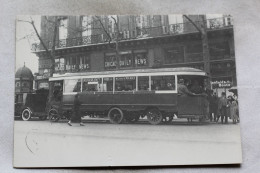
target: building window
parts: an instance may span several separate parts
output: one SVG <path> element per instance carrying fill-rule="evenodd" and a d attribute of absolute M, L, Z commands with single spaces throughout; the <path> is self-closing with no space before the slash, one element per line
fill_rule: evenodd
<path fill-rule="evenodd" d="M 149 65 L 148 64 L 148 56 L 147 52 L 141 52 L 139 53 L 134 53 L 135 65 L 137 67 L 141 67 Z"/>
<path fill-rule="evenodd" d="M 191 62 L 202 61 L 203 59 L 203 51 L 202 44 L 196 44 L 192 45 L 188 45 L 186 48 L 186 58 L 187 62 Z"/>
<path fill-rule="evenodd" d="M 83 32 L 82 31 L 83 42 L 84 44 L 91 43 L 92 26 L 92 16 L 82 16 L 81 21 L 82 30 Z"/>
<path fill-rule="evenodd" d="M 79 57 L 78 55 L 79 70 L 82 71 L 89 70 L 90 68 L 90 57 L 85 55 L 80 55 Z"/>
<path fill-rule="evenodd" d="M 128 54 L 124 54 L 120 55 L 120 67 L 125 68 L 134 66 L 133 65 L 133 57 L 131 53 L 126 53 Z"/>
<path fill-rule="evenodd" d="M 63 61 L 65 65 L 62 66 L 66 66 L 66 71 L 78 72 L 79 71 L 85 71 L 90 69 L 90 57 L 86 55 L 76 55 L 78 56 L 73 56 L 65 58 L 65 60 Z"/>
<path fill-rule="evenodd" d="M 174 47 L 170 49 L 167 49 L 166 51 L 165 64 L 183 63 L 184 61 L 184 47 L 182 46 L 177 46 L 179 47 Z"/>
<path fill-rule="evenodd" d="M 59 38 L 60 40 L 65 39 L 67 39 L 68 35 L 68 19 L 67 18 L 60 21 L 59 32 Z M 64 44 L 66 45 L 66 43 L 61 43 Z"/>
<path fill-rule="evenodd" d="M 124 52 L 120 52 L 119 55 L 120 59 L 119 64 L 120 64 L 120 68 L 126 68 L 133 67 L 133 56 L 131 52 L 132 51 L 128 51 Z M 114 52 L 113 54 L 109 54 L 105 56 L 105 69 L 116 69 L 117 63 L 116 55 Z"/>
<path fill-rule="evenodd" d="M 220 59 L 226 59 L 230 58 L 230 49 L 229 45 L 227 41 L 221 41 L 223 42 L 211 43 L 209 45 L 210 58 L 213 60 Z"/>
<path fill-rule="evenodd" d="M 58 58 L 60 59 L 55 59 L 55 72 L 58 72 L 66 70 L 65 69 L 65 62 L 64 58 Z"/>

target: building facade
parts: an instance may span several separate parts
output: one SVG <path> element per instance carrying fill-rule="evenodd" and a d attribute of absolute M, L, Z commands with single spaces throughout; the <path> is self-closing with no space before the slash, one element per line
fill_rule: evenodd
<path fill-rule="evenodd" d="M 60 28 L 56 43 L 55 75 L 67 73 L 72 73 L 96 71 L 106 71 L 117 70 L 116 51 L 116 38 L 118 42 L 119 66 L 119 70 L 129 69 L 148 68 L 181 67 L 193 67 L 199 69 L 204 70 L 204 64 L 202 42 L 201 35 L 190 22 L 183 18 L 183 23 L 169 24 L 169 20 L 167 15 L 160 15 L 138 16 L 129 15 L 125 16 L 71 16 L 63 18 L 63 24 Z M 206 21 L 209 46 L 210 60 L 210 67 L 212 88 L 223 88 L 219 85 L 215 84 L 226 83 L 230 83 L 230 85 L 236 85 L 236 73 L 234 43 L 234 36 L 231 16 L 222 16 L 221 18 L 209 19 Z M 39 58 L 39 74 L 37 77 L 36 85 L 38 89 L 48 85 L 48 74 L 51 66 L 51 62 L 43 48 L 40 44 L 33 44 L 33 50 Z M 53 38 L 53 30 L 47 25 L 52 25 L 47 21 L 46 17 L 42 17 L 42 22 L 41 35 L 47 45 L 51 48 L 51 42 Z M 207 17 L 200 15 L 188 16 L 198 24 Z M 119 30 L 118 34 L 116 26 Z"/>

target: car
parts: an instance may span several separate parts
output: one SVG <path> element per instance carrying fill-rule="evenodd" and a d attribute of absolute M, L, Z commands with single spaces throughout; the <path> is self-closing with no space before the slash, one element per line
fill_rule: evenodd
<path fill-rule="evenodd" d="M 34 93 L 16 93 L 15 96 L 15 118 L 20 118 L 25 121 L 27 121 L 34 117 L 38 117 L 41 120 L 45 120 L 47 119 L 46 106 L 48 96 L 48 92 L 46 91 L 37 91 Z"/>

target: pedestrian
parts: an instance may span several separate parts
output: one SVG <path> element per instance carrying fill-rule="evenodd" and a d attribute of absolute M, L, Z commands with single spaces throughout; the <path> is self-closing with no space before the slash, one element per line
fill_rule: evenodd
<path fill-rule="evenodd" d="M 229 102 L 230 106 L 230 116 L 233 122 L 233 124 L 239 123 L 238 122 L 238 108 L 237 101 L 232 97 L 230 97 L 230 104 Z"/>
<path fill-rule="evenodd" d="M 225 92 L 222 92 L 221 97 L 219 100 L 218 105 L 218 111 L 221 117 L 221 122 L 223 125 L 224 121 L 225 120 L 226 125 L 228 122 L 227 111 L 228 103 Z M 219 119 L 219 118 L 218 116 L 217 123 Z"/>
<path fill-rule="evenodd" d="M 80 111 L 80 107 L 81 103 L 79 99 L 79 95 L 77 93 L 75 96 L 74 103 L 72 111 L 73 113 L 71 118 L 68 123 L 68 125 L 72 126 L 72 123 L 80 123 L 80 126 L 84 126 L 83 122 L 82 121 Z"/>
<path fill-rule="evenodd" d="M 212 89 L 211 91 L 211 97 L 210 95 L 209 100 L 210 104 L 209 102 L 210 108 L 210 121 L 212 121 L 216 122 L 217 116 L 218 103 L 218 99 L 215 92 L 214 94 Z"/>

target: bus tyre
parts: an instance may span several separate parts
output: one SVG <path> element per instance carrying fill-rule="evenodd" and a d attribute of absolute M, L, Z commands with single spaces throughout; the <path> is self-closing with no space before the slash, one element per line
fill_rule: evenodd
<path fill-rule="evenodd" d="M 123 111 L 121 109 L 117 108 L 113 108 L 109 110 L 108 115 L 109 120 L 111 123 L 118 124 L 122 123 L 122 122 L 124 118 Z"/>
<path fill-rule="evenodd" d="M 147 118 L 150 124 L 156 125 L 162 122 L 163 116 L 161 112 L 157 109 L 153 108 L 155 109 L 149 109 L 147 112 Z"/>
<path fill-rule="evenodd" d="M 52 122 L 57 122 L 60 118 L 58 114 L 58 111 L 55 109 L 50 109 L 48 113 L 49 117 L 49 120 Z"/>
<path fill-rule="evenodd" d="M 31 112 L 29 108 L 27 108 L 23 110 L 22 113 L 22 118 L 25 122 L 26 121 L 30 120 L 32 112 L 31 114 Z"/>

